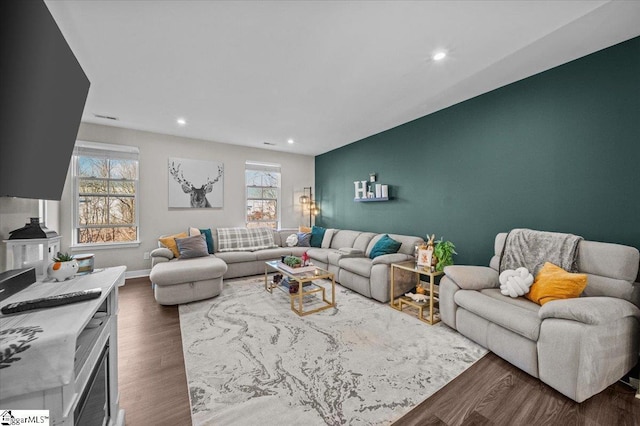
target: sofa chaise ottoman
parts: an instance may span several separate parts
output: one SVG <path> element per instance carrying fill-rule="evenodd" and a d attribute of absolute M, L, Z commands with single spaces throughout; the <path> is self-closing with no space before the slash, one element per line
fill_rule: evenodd
<path fill-rule="evenodd" d="M 185 260 L 181 262 L 166 262 L 155 265 L 150 274 L 150 279 L 153 284 L 155 300 L 160 304 L 165 305 L 181 304 L 215 297 L 221 293 L 223 286 L 223 276 L 228 267 L 224 261 L 213 256 L 207 256 Z"/>

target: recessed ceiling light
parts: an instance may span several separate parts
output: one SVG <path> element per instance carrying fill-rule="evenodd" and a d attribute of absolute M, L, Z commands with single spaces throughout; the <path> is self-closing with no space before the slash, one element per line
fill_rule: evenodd
<path fill-rule="evenodd" d="M 292 139 L 288 139 L 288 144 L 293 144 L 294 142 L 294 140 Z"/>
<path fill-rule="evenodd" d="M 432 57 L 433 60 L 438 61 L 439 61 L 445 58 L 446 56 L 446 52 L 442 51 L 438 51 L 440 52 L 436 52 Z"/>
<path fill-rule="evenodd" d="M 182 126 L 186 125 L 186 120 L 183 118 L 178 118 L 177 121 L 178 124 Z"/>

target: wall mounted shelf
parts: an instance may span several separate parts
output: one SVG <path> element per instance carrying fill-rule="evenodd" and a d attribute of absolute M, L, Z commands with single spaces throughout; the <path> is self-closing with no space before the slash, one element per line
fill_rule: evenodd
<path fill-rule="evenodd" d="M 389 201 L 389 185 L 376 183 L 373 179 L 376 175 L 371 173 L 371 179 L 369 182 L 365 180 L 359 181 L 354 181 L 354 187 L 355 191 L 354 198 L 354 202 L 362 202 L 385 201 Z"/>
<path fill-rule="evenodd" d="M 381 197 L 377 198 L 354 198 L 354 202 L 374 202 L 385 201 L 389 201 L 389 198 L 387 197 Z"/>

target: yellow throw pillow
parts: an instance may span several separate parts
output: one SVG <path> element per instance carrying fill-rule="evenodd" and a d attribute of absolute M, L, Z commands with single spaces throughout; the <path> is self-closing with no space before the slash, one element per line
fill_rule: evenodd
<path fill-rule="evenodd" d="M 297 232 L 310 233 L 312 232 L 312 229 L 309 227 L 303 226 L 299 226 L 299 231 Z"/>
<path fill-rule="evenodd" d="M 575 298 L 579 296 L 587 285 L 587 275 L 580 273 L 570 273 L 559 267 L 547 261 L 536 277 L 529 291 L 525 296 L 530 300 L 541 305 L 553 300 Z"/>
<path fill-rule="evenodd" d="M 184 238 L 188 237 L 187 232 L 181 232 L 183 233 L 168 236 L 166 237 L 159 238 L 159 240 L 163 245 L 171 250 L 176 258 L 180 256 L 180 255 L 175 238 Z"/>

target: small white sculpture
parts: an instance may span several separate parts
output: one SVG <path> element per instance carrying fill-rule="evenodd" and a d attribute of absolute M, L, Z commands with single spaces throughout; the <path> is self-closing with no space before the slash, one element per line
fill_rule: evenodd
<path fill-rule="evenodd" d="M 501 293 L 506 296 L 516 298 L 529 292 L 530 287 L 534 281 L 533 277 L 526 268 L 522 267 L 513 270 L 505 270 L 500 274 L 499 278 Z"/>
<path fill-rule="evenodd" d="M 78 262 L 75 260 L 61 262 L 57 261 L 52 263 L 48 265 L 47 272 L 48 276 L 52 279 L 59 282 L 64 281 L 70 278 L 74 277 L 78 270 Z"/>
<path fill-rule="evenodd" d="M 415 294 L 411 292 L 407 293 L 405 293 L 405 296 L 410 297 L 413 301 L 420 302 L 425 302 L 429 300 L 428 296 L 423 294 Z"/>

